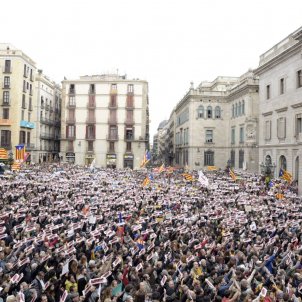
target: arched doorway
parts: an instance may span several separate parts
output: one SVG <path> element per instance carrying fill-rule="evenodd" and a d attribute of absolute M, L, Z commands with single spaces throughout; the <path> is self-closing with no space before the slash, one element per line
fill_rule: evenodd
<path fill-rule="evenodd" d="M 297 156 L 295 162 L 295 173 L 294 178 L 298 185 L 299 175 L 299 156 Z"/>
<path fill-rule="evenodd" d="M 279 165 L 280 169 L 285 170 L 287 170 L 287 164 L 286 159 L 284 155 L 281 155 L 279 159 Z"/>

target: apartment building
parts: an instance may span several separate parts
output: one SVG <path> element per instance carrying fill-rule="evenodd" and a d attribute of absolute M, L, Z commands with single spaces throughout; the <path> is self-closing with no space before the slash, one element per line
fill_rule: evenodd
<path fill-rule="evenodd" d="M 33 120 L 34 101 L 33 98 L 35 91 L 35 87 L 34 83 L 36 70 L 36 63 L 22 51 L 16 48 L 12 44 L 0 43 L 0 80 L 1 84 L 0 89 L 1 100 L 0 117 L 0 133 L 1 131 L 0 144 L 1 147 L 14 152 L 16 146 L 21 144 L 26 146 L 26 151 L 30 153 L 35 147 L 33 143 L 33 132 L 36 126 Z"/>
<path fill-rule="evenodd" d="M 60 86 L 43 74 L 43 70 L 38 70 L 35 80 L 35 94 L 34 111 L 35 115 L 33 118 L 36 126 L 35 128 L 33 140 L 35 147 L 34 151 L 32 153 L 32 162 L 50 162 L 59 161 L 60 145 L 61 112 L 62 92 Z"/>
<path fill-rule="evenodd" d="M 268 162 L 275 166 L 275 176 L 277 176 L 281 168 L 287 170 L 292 174 L 301 195 L 302 189 L 302 121 L 302 26 L 300 28 L 275 45 L 270 49 L 260 56 L 259 67 L 254 71 L 259 77 L 259 157 L 261 162 Z"/>
<path fill-rule="evenodd" d="M 88 165 L 94 160 L 97 167 L 126 168 L 139 168 L 142 159 L 145 153 L 146 149 L 149 149 L 149 116 L 148 83 L 145 81 L 137 79 L 130 80 L 123 76 L 115 74 L 106 74 L 102 75 L 83 76 L 76 80 L 63 80 L 62 87 L 61 157 L 64 161 L 84 165 Z"/>

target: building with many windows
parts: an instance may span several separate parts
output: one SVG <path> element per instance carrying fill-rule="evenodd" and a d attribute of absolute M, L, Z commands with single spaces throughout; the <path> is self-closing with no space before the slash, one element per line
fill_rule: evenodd
<path fill-rule="evenodd" d="M 259 158 L 261 162 L 268 162 L 276 166 L 275 173 L 277 177 L 281 168 L 287 170 L 292 174 L 295 181 L 299 186 L 299 192 L 302 193 L 302 166 L 301 162 L 302 158 L 302 58 L 302 26 L 301 27 L 260 56 L 259 66 L 255 71 L 259 78 Z"/>
<path fill-rule="evenodd" d="M 0 133 L 1 131 L 0 144 L 1 147 L 14 152 L 15 146 L 22 144 L 26 146 L 26 151 L 31 152 L 36 147 L 33 143 L 33 133 L 36 126 L 34 122 L 34 112 L 33 98 L 35 91 L 35 85 L 34 85 L 36 69 L 36 63 L 22 51 L 9 44 L 0 44 L 0 80 L 1 84 L 0 89 L 1 100 L 0 115 Z"/>
<path fill-rule="evenodd" d="M 32 162 L 51 162 L 59 160 L 60 144 L 61 111 L 62 94 L 60 86 L 43 74 L 42 70 L 38 70 L 35 81 L 35 95 L 34 110 L 35 116 L 32 118 L 36 126 L 35 128 L 33 140 L 35 148 L 31 155 L 32 159 Z"/>
<path fill-rule="evenodd" d="M 149 149 L 149 127 L 148 82 L 141 80 L 129 80 L 124 76 L 120 76 L 116 74 L 105 74 L 107 75 L 84 76 L 77 80 L 63 80 L 62 90 L 61 157 L 65 161 L 83 165 L 88 165 L 95 159 L 96 166 L 101 167 L 124 168 L 128 167 L 133 168 L 139 168 L 146 149 Z"/>

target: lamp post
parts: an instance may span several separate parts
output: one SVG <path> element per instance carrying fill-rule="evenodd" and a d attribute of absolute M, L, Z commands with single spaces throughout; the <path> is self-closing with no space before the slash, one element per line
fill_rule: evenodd
<path fill-rule="evenodd" d="M 11 151 L 9 152 L 8 163 L 10 167 L 10 171 L 13 164 L 14 161 L 13 156 L 13 152 Z"/>
<path fill-rule="evenodd" d="M 273 178 L 276 166 L 277 165 L 273 163 L 273 165 L 269 159 L 266 159 L 264 164 L 262 161 L 260 164 L 261 174 L 265 176 L 265 182 L 267 186 L 272 178 Z"/>

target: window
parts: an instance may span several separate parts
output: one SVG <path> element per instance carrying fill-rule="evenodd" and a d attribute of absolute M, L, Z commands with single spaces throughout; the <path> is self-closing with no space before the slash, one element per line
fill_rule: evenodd
<path fill-rule="evenodd" d="M 126 140 L 133 140 L 134 138 L 133 130 L 135 129 L 132 128 L 126 128 L 125 131 L 125 136 Z"/>
<path fill-rule="evenodd" d="M 94 94 L 95 94 L 95 84 L 90 84 L 90 86 L 89 93 Z"/>
<path fill-rule="evenodd" d="M 116 91 L 117 89 L 117 84 L 111 84 L 111 89 L 112 91 Z"/>
<path fill-rule="evenodd" d="M 201 105 L 200 105 L 197 110 L 197 118 L 204 118 L 204 107 Z"/>
<path fill-rule="evenodd" d="M 214 166 L 214 152 L 209 150 L 207 151 L 205 151 L 204 154 L 204 166 Z"/>
<path fill-rule="evenodd" d="M 238 115 L 238 106 L 236 102 L 235 107 L 235 117 L 239 116 Z"/>
<path fill-rule="evenodd" d="M 93 146 L 94 142 L 92 141 L 88 141 L 88 149 L 87 147 L 88 152 L 93 152 Z"/>
<path fill-rule="evenodd" d="M 114 93 L 114 95 L 110 95 L 110 107 L 116 107 L 117 105 L 117 97 Z"/>
<path fill-rule="evenodd" d="M 266 99 L 270 99 L 270 85 L 267 85 L 266 88 Z"/>
<path fill-rule="evenodd" d="M 9 130 L 1 130 L 1 147 L 5 147 L 10 148 L 11 142 L 11 131 Z"/>
<path fill-rule="evenodd" d="M 300 71 L 297 71 L 297 88 L 298 88 L 302 87 L 302 70 L 298 70 Z"/>
<path fill-rule="evenodd" d="M 281 78 L 280 81 L 280 93 L 281 95 L 284 94 L 284 87 L 285 89 L 284 84 L 284 78 Z"/>
<path fill-rule="evenodd" d="M 133 93 L 134 91 L 134 85 L 132 84 L 128 84 L 128 88 L 127 89 L 128 93 Z"/>
<path fill-rule="evenodd" d="M 30 144 L 31 138 L 30 140 L 31 137 L 30 132 L 27 132 L 27 144 Z"/>
<path fill-rule="evenodd" d="M 114 142 L 110 142 L 109 145 L 109 152 L 115 152 L 115 143 Z"/>
<path fill-rule="evenodd" d="M 118 128 L 115 126 L 110 126 L 109 131 L 109 135 L 110 139 L 117 139 L 118 133 Z"/>
<path fill-rule="evenodd" d="M 241 102 L 239 102 L 238 109 L 238 116 L 241 116 Z"/>
<path fill-rule="evenodd" d="M 236 117 L 235 116 L 235 107 L 233 103 L 232 108 L 232 118 Z"/>
<path fill-rule="evenodd" d="M 280 117 L 282 118 L 277 119 L 277 137 L 280 139 L 284 139 L 286 136 L 286 118 L 284 117 Z"/>
<path fill-rule="evenodd" d="M 11 60 L 5 60 L 5 67 L 4 72 L 6 73 L 10 73 L 11 71 Z"/>
<path fill-rule="evenodd" d="M 70 84 L 69 89 L 69 94 L 75 94 L 75 84 Z"/>
<path fill-rule="evenodd" d="M 244 141 L 244 128 L 242 127 L 240 127 L 240 143 L 243 143 Z"/>
<path fill-rule="evenodd" d="M 30 122 L 31 120 L 31 114 L 32 113 L 28 112 L 28 120 L 26 121 Z"/>
<path fill-rule="evenodd" d="M 208 130 L 210 129 L 206 130 L 206 138 L 205 142 L 208 143 L 213 143 L 213 130 Z"/>
<path fill-rule="evenodd" d="M 243 168 L 244 158 L 244 150 L 239 150 L 239 168 L 243 169 L 241 168 Z"/>
<path fill-rule="evenodd" d="M 302 133 L 302 114 L 298 114 L 297 116 L 296 114 L 296 124 L 295 122 L 296 126 L 296 132 L 295 130 L 296 135 L 299 135 L 299 133 Z"/>
<path fill-rule="evenodd" d="M 23 92 L 26 93 L 26 82 L 27 81 L 23 80 Z"/>
<path fill-rule="evenodd" d="M 246 101 L 242 100 L 242 106 L 241 111 L 242 115 L 245 115 L 245 102 Z"/>
<path fill-rule="evenodd" d="M 217 119 L 221 118 L 221 108 L 218 106 L 216 106 L 215 109 L 215 118 Z"/>
<path fill-rule="evenodd" d="M 30 96 L 29 101 L 29 110 L 33 110 L 32 105 L 32 99 Z"/>
<path fill-rule="evenodd" d="M 265 140 L 270 140 L 271 138 L 271 121 L 265 121 Z"/>
<path fill-rule="evenodd" d="M 33 81 L 33 71 L 34 70 L 30 69 L 30 80 Z"/>
<path fill-rule="evenodd" d="M 19 136 L 19 144 L 25 144 L 26 140 L 26 132 L 24 131 L 20 131 Z"/>
<path fill-rule="evenodd" d="M 209 106 L 207 108 L 207 118 L 212 118 L 212 108 L 213 107 Z"/>
<path fill-rule="evenodd" d="M 231 167 L 235 167 L 235 150 L 231 150 L 230 157 L 230 161 Z"/>
<path fill-rule="evenodd" d="M 67 131 L 67 137 L 70 138 L 74 138 L 75 136 L 75 130 L 76 130 L 74 125 L 70 125 L 66 127 Z"/>
<path fill-rule="evenodd" d="M 3 119 L 9 119 L 9 109 L 7 108 L 3 108 L 3 114 L 2 115 Z"/>
<path fill-rule="evenodd" d="M 126 152 L 131 152 L 131 142 L 127 142 L 126 145 Z"/>
<path fill-rule="evenodd" d="M 3 104 L 8 105 L 10 101 L 10 95 L 9 91 L 4 91 L 3 94 Z"/>
<path fill-rule="evenodd" d="M 25 109 L 26 109 L 26 98 L 24 94 L 22 96 L 22 108 Z"/>
<path fill-rule="evenodd" d="M 22 110 L 21 113 L 21 120 L 24 120 L 24 110 Z"/>
<path fill-rule="evenodd" d="M 126 111 L 126 122 L 131 123 L 133 122 L 133 111 Z"/>
<path fill-rule="evenodd" d="M 75 106 L 76 105 L 75 98 L 74 96 L 70 96 L 69 99 L 69 106 Z"/>
<path fill-rule="evenodd" d="M 27 77 L 27 67 L 25 63 L 24 66 L 24 75 L 22 76 Z"/>
<path fill-rule="evenodd" d="M 133 95 L 127 95 L 126 106 L 127 107 L 129 108 L 133 108 L 134 104 L 134 100 Z"/>
<path fill-rule="evenodd" d="M 232 128 L 231 131 L 231 144 L 235 144 L 235 128 Z"/>
<path fill-rule="evenodd" d="M 89 139 L 95 139 L 95 126 L 93 125 L 87 125 L 86 128 L 86 138 Z"/>
<path fill-rule="evenodd" d="M 4 89 L 6 89 L 10 88 L 10 77 L 9 76 L 5 76 L 4 79 Z"/>

